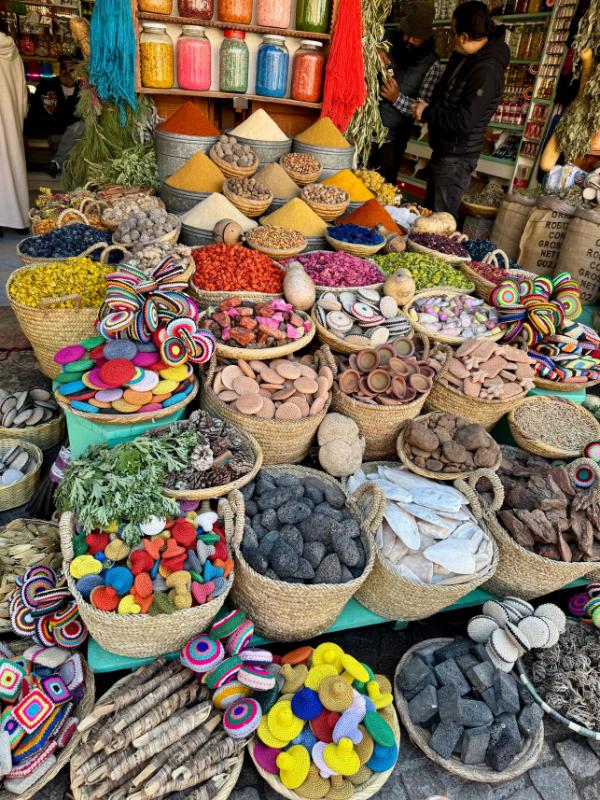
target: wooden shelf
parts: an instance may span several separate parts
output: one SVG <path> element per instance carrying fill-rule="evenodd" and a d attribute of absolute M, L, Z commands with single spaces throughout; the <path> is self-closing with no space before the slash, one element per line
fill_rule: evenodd
<path fill-rule="evenodd" d="M 496 129 L 516 133 L 521 133 L 524 129 L 524 125 L 519 125 L 499 123 L 489 123 L 488 128 Z"/>
<path fill-rule="evenodd" d="M 164 89 L 158 89 L 146 87 L 138 87 L 135 91 L 142 94 L 159 95 L 188 96 L 204 97 L 215 99 L 233 99 L 237 98 L 244 99 L 255 102 L 270 103 L 314 109 L 321 109 L 321 103 L 310 103 L 294 100 L 290 98 L 277 98 L 248 94 L 227 93 L 216 91 L 195 91 L 176 88 Z"/>
<path fill-rule="evenodd" d="M 506 15 L 493 15 L 494 20 L 500 20 L 504 22 L 534 22 L 546 19 L 553 13 L 550 11 L 546 11 L 544 12 L 529 13 Z M 434 19 L 433 24 L 436 25 L 448 25 L 452 22 L 450 18 L 441 18 L 439 19 Z"/>
<path fill-rule="evenodd" d="M 40 2 L 36 0 L 2 0 L 6 3 L 11 3 L 15 5 L 33 6 L 61 10 L 69 10 L 77 14 L 79 11 L 78 6 L 69 5 L 53 4 L 45 2 Z"/>
<path fill-rule="evenodd" d="M 250 24 L 249 25 L 232 23 L 215 20 L 204 20 L 196 18 L 191 18 L 158 14 L 146 12 L 138 12 L 138 18 L 141 20 L 160 22 L 167 24 L 184 25 L 195 25 L 222 30 L 229 29 L 241 30 L 247 32 L 277 35 L 284 37 L 289 37 L 322 41 L 329 41 L 331 37 L 329 33 L 318 33 L 270 27 L 266 27 Z"/>

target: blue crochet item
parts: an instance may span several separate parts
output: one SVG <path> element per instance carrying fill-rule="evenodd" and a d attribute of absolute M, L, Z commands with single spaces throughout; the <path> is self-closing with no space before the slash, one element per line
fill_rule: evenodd
<path fill-rule="evenodd" d="M 93 588 L 103 585 L 104 581 L 100 575 L 94 575 L 90 574 L 83 577 L 76 582 L 76 588 L 86 601 L 89 601 L 90 594 Z"/>
<path fill-rule="evenodd" d="M 149 572 L 150 576 L 153 580 L 156 579 L 160 565 L 160 561 L 157 560 L 152 567 Z"/>
<path fill-rule="evenodd" d="M 117 566 L 107 571 L 105 578 L 105 585 L 113 587 L 118 595 L 121 596 L 126 595 L 132 587 L 134 579 L 132 572 L 128 568 Z"/>
<path fill-rule="evenodd" d="M 366 766 L 374 772 L 381 773 L 393 768 L 398 757 L 398 747 L 396 744 L 388 748 L 375 744 L 372 756 L 367 763 Z"/>
<path fill-rule="evenodd" d="M 292 712 L 300 719 L 309 721 L 317 717 L 323 710 L 323 706 L 316 691 L 305 687 L 297 692 L 292 699 L 291 704 Z"/>
<path fill-rule="evenodd" d="M 222 594 L 228 587 L 228 583 L 227 579 L 221 576 L 220 576 L 213 578 L 214 589 L 211 596 L 216 597 Z"/>
<path fill-rule="evenodd" d="M 366 713 L 371 712 L 376 712 L 376 709 L 377 710 L 373 701 L 368 695 L 365 695 L 366 711 Z"/>
<path fill-rule="evenodd" d="M 185 569 L 192 570 L 200 574 L 204 571 L 201 563 L 195 551 L 190 549 L 184 566 Z"/>
<path fill-rule="evenodd" d="M 296 738 L 292 740 L 291 745 L 301 745 L 305 747 L 310 753 L 313 747 L 318 741 L 316 736 L 312 732 L 308 724 L 306 724 L 300 734 Z"/>
<path fill-rule="evenodd" d="M 212 580 L 216 578 L 222 577 L 224 573 L 222 568 L 213 566 L 212 562 L 207 560 L 204 564 L 203 571 L 203 577 L 205 582 Z"/>

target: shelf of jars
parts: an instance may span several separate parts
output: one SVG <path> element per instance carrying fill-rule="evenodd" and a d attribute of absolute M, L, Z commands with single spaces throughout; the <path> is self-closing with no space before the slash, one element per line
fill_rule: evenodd
<path fill-rule="evenodd" d="M 255 102 L 280 104 L 282 105 L 303 107 L 317 110 L 321 108 L 322 103 L 312 103 L 295 100 L 291 98 L 277 98 L 259 95 L 244 93 L 230 93 L 210 90 L 204 91 L 180 89 L 176 87 L 163 89 L 151 88 L 140 86 L 135 91 L 142 94 L 185 96 L 192 96 L 216 99 L 227 99 L 234 100 L 239 98 Z"/>
<path fill-rule="evenodd" d="M 255 33 L 327 42 L 331 37 L 329 33 L 323 33 L 280 28 L 230 22 L 222 22 L 218 20 L 209 20 L 159 14 L 139 11 L 138 19 L 177 25 L 195 25 L 222 30 L 231 29 Z"/>

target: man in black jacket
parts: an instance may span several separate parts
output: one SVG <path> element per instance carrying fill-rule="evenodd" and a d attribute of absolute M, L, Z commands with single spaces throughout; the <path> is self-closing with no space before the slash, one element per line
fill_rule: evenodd
<path fill-rule="evenodd" d="M 510 51 L 505 41 L 505 28 L 494 23 L 485 4 L 476 0 L 470 0 L 456 7 L 452 19 L 452 29 L 455 39 L 455 50 L 429 104 L 420 99 L 412 108 L 415 118 L 428 124 L 430 145 L 433 150 L 428 181 L 426 205 L 436 211 L 446 211 L 457 216 L 462 196 L 467 186 L 483 146 L 485 131 L 503 94 L 505 70 L 510 60 Z"/>

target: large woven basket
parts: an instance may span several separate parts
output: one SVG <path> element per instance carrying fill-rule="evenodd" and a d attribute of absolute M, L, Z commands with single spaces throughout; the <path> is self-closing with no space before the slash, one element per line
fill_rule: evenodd
<path fill-rule="evenodd" d="M 412 307 L 416 301 L 429 297 L 433 297 L 441 295 L 465 295 L 469 293 L 464 290 L 458 289 L 451 287 L 438 287 L 436 288 L 422 290 L 416 293 L 410 303 L 405 306 L 404 310 L 408 315 L 414 328 L 421 333 L 427 336 L 432 340 L 451 345 L 459 345 L 465 342 L 465 338 L 457 336 L 448 336 L 421 325 L 411 314 Z M 504 330 L 500 328 L 499 332 L 482 334 L 482 338 L 491 341 L 499 341 L 504 335 Z"/>
<path fill-rule="evenodd" d="M 287 249 L 279 249 L 266 247 L 253 242 L 251 237 L 247 237 L 246 243 L 250 248 L 277 260 L 287 259 L 299 254 L 305 250 L 307 246 L 307 242 L 306 237 L 303 237 L 303 242 L 295 247 Z"/>
<path fill-rule="evenodd" d="M 218 341 L 216 351 L 218 357 L 233 360 L 265 360 L 269 359 L 282 358 L 306 347 L 312 340 L 316 333 L 316 328 L 312 324 L 310 330 L 299 339 L 290 341 L 286 344 L 263 348 L 254 348 L 238 346 L 231 346 Z M 298 311 L 293 312 L 304 320 L 311 319 L 304 312 Z"/>
<path fill-rule="evenodd" d="M 554 592 L 576 580 L 598 572 L 598 562 L 564 562 L 543 557 L 520 546 L 504 528 L 494 513 L 486 516 L 486 523 L 497 544 L 499 553 L 499 562 L 495 574 L 483 587 L 494 595 L 500 596 L 515 595 L 528 600 Z M 569 472 L 574 473 L 580 465 L 591 469 L 596 476 L 596 484 L 600 484 L 600 468 L 591 460 L 581 458 L 568 465 Z M 518 449 L 502 446 L 503 452 L 518 451 Z M 491 472 L 490 481 L 499 481 L 498 476 Z"/>
<path fill-rule="evenodd" d="M 226 178 L 243 177 L 250 177 L 255 174 L 260 164 L 257 156 L 252 166 L 244 167 L 239 167 L 231 164 L 218 157 L 215 152 L 215 146 L 213 145 L 209 152 L 210 159 L 217 165 Z"/>
<path fill-rule="evenodd" d="M 33 495 L 38 485 L 43 458 L 42 451 L 35 445 L 23 439 L 3 438 L 0 441 L 0 456 L 4 456 L 13 446 L 20 446 L 28 452 L 30 457 L 34 458 L 34 467 L 24 477 L 10 485 L 0 486 L 0 511 L 4 511 L 24 505 Z"/>
<path fill-rule="evenodd" d="M 161 236 L 144 243 L 143 247 L 149 247 L 156 244 L 167 244 L 174 245 L 177 243 L 181 230 L 182 222 L 175 214 L 168 214 L 169 218 L 173 221 L 176 221 L 175 226 L 169 231 Z M 115 235 L 113 233 L 113 244 L 118 247 L 124 250 L 129 246 L 115 239 Z"/>
<path fill-rule="evenodd" d="M 192 638 L 207 628 L 224 604 L 233 583 L 233 572 L 229 576 L 227 589 L 215 599 L 203 605 L 155 616 L 144 614 L 123 615 L 112 612 L 100 611 L 87 602 L 78 591 L 69 570 L 73 555 L 72 538 L 75 532 L 75 515 L 69 512 L 61 516 L 59 529 L 64 571 L 69 588 L 77 603 L 81 617 L 91 635 L 102 647 L 115 654 L 139 658 L 158 655 L 179 650 Z M 226 537 L 230 548 L 233 539 L 242 536 L 244 523 L 243 502 L 231 505 L 232 493 L 228 499 L 222 497 L 218 502 L 217 512 L 224 523 Z"/>
<path fill-rule="evenodd" d="M 495 206 L 482 205 L 482 204 L 470 202 L 463 197 L 462 200 L 462 204 L 469 215 L 470 214 L 476 216 L 492 219 L 496 217 L 498 212 L 499 208 Z"/>
<path fill-rule="evenodd" d="M 312 584 L 290 583 L 269 578 L 259 574 L 246 561 L 240 549 L 244 529 L 240 527 L 233 544 L 236 567 L 236 577 L 232 595 L 234 603 L 245 611 L 247 615 L 255 624 L 255 629 L 258 634 L 275 641 L 300 641 L 320 635 L 330 627 L 342 611 L 346 604 L 366 580 L 373 567 L 374 561 L 373 535 L 380 525 L 384 510 L 384 499 L 382 493 L 373 483 L 360 488 L 352 495 L 346 494 L 348 507 L 353 512 L 361 527 L 361 538 L 367 558 L 365 568 L 361 576 L 345 583 L 337 584 Z M 305 476 L 314 477 L 339 489 L 341 485 L 332 477 L 320 471 L 304 467 L 285 464 L 263 468 L 267 474 L 279 475 L 286 474 L 297 476 L 299 481 Z M 240 493 L 232 503 L 237 512 L 244 500 Z"/>
<path fill-rule="evenodd" d="M 537 377 L 534 380 L 535 387 L 554 392 L 570 392 L 584 390 L 586 391 L 596 386 L 600 385 L 600 380 L 596 380 L 579 383 L 566 383 L 558 381 L 553 381 Z"/>
<path fill-rule="evenodd" d="M 435 381 L 427 400 L 426 405 L 426 411 L 442 411 L 460 415 L 472 421 L 480 424 L 490 431 L 503 416 L 519 406 L 523 401 L 527 392 L 507 400 L 491 400 L 475 398 L 470 398 L 441 381 Z"/>
<path fill-rule="evenodd" d="M 88 257 L 100 250 L 100 255 L 98 259 L 94 259 L 102 263 L 108 263 L 108 259 L 111 253 L 120 250 L 126 257 L 128 254 L 126 247 L 119 244 L 114 243 L 110 245 L 103 242 L 98 242 L 90 246 L 75 257 L 80 258 Z M 20 242 L 16 249 L 22 266 L 30 266 L 65 261 L 64 257 L 57 256 L 44 258 L 30 256 L 22 252 L 22 244 L 29 239 L 34 237 L 27 237 Z M 76 220 L 68 224 L 76 224 Z"/>
<path fill-rule="evenodd" d="M 0 437 L 7 437 L 27 441 L 38 446 L 42 450 L 48 449 L 61 442 L 65 434 L 65 418 L 63 413 L 59 412 L 57 416 L 48 422 L 33 426 L 27 426 L 23 428 L 7 428 L 0 426 Z"/>
<path fill-rule="evenodd" d="M 435 257 L 452 264 L 458 265 L 462 262 L 466 262 L 471 260 L 469 256 L 465 257 L 442 253 L 413 241 L 412 239 L 408 238 L 407 243 L 407 251 L 415 252 Z"/>
<path fill-rule="evenodd" d="M 358 257 L 368 257 L 373 255 L 383 248 L 385 244 L 385 239 L 382 235 L 382 240 L 380 244 L 372 245 L 364 245 L 341 241 L 326 233 L 325 234 L 325 239 L 333 250 L 345 252 Z"/>
<path fill-rule="evenodd" d="M 287 163 L 290 153 L 286 153 L 279 159 L 279 163 L 283 168 L 289 177 L 299 186 L 305 186 L 317 182 L 323 171 L 323 168 L 319 161 L 319 168 L 314 170 L 312 173 L 301 173 L 291 168 Z"/>
<path fill-rule="evenodd" d="M 331 395 L 327 400 L 323 409 L 319 414 L 292 421 L 266 419 L 240 413 L 234 408 L 221 401 L 213 390 L 213 380 L 217 362 L 213 358 L 201 390 L 200 404 L 204 409 L 252 435 L 262 449 L 263 458 L 266 465 L 285 463 L 299 463 L 307 457 L 317 431 L 331 404 Z M 317 364 L 325 365 L 327 361 L 321 351 L 316 351 Z"/>
<path fill-rule="evenodd" d="M 290 800 L 304 800 L 304 797 L 296 792 L 285 787 L 276 775 L 265 771 L 256 761 L 254 757 L 254 747 L 257 739 L 253 739 L 250 744 L 248 750 L 250 756 L 258 773 L 276 793 Z M 351 800 L 368 800 L 379 793 L 390 777 L 395 766 L 390 769 L 380 773 L 373 772 L 371 778 L 359 787 L 355 787 Z M 397 716 L 394 709 L 391 707 L 390 721 L 398 748 L 400 747 L 401 733 Z"/>
<path fill-rule="evenodd" d="M 307 204 L 319 217 L 328 222 L 334 221 L 342 216 L 346 211 L 350 203 L 350 195 L 345 191 L 346 199 L 338 204 L 326 204 L 317 202 L 308 198 L 304 190 L 303 191 L 300 196 Z"/>
<path fill-rule="evenodd" d="M 266 200 L 255 200 L 239 196 L 231 191 L 228 184 L 229 179 L 224 182 L 222 190 L 223 195 L 240 211 L 246 216 L 250 218 L 258 217 L 265 213 L 272 203 L 273 197 L 271 192 Z"/>
<path fill-rule="evenodd" d="M 204 309 L 208 308 L 215 309 L 222 301 L 238 298 L 243 301 L 264 302 L 283 296 L 283 292 L 279 293 L 266 293 L 247 291 L 211 291 L 202 289 L 195 284 L 192 276 L 189 281 L 189 293 L 199 304 Z"/>
<path fill-rule="evenodd" d="M 498 552 L 494 546 L 494 556 L 488 573 L 460 584 L 447 585 L 414 583 L 402 577 L 390 567 L 375 545 L 375 562 L 373 570 L 356 595 L 356 599 L 369 610 L 388 619 L 410 621 L 424 619 L 433 615 L 455 602 L 486 582 L 498 567 Z M 491 532 L 483 518 L 482 508 L 476 496 L 471 492 L 468 498 L 471 505 L 471 509 L 479 524 L 491 537 Z M 503 495 L 495 498 L 494 505 L 500 507 Z M 388 466 L 398 466 L 392 462 L 382 462 Z"/>
<path fill-rule="evenodd" d="M 432 761 L 452 773 L 464 779 L 489 784 L 499 784 L 516 778 L 538 764 L 544 742 L 544 728 L 542 722 L 534 737 L 526 737 L 523 749 L 517 758 L 502 772 L 495 771 L 483 764 L 471 765 L 463 764 L 462 760 L 454 755 L 447 759 L 442 758 L 429 744 L 431 733 L 412 722 L 408 709 L 408 704 L 401 691 L 396 689 L 394 693 L 395 701 L 400 718 L 412 742 Z M 401 671 L 414 654 L 430 645 L 444 646 L 453 640 L 446 638 L 436 638 L 423 641 L 415 645 L 405 652 L 396 669 L 394 679 L 394 687 L 397 687 L 397 680 Z"/>
<path fill-rule="evenodd" d="M 567 459 L 578 458 L 581 454 L 581 449 L 568 449 L 554 444 L 550 441 L 551 437 L 533 436 L 528 435 L 519 424 L 516 413 L 519 409 L 513 409 L 508 415 L 508 422 L 511 433 L 518 446 L 531 453 L 545 458 L 558 459 Z M 590 441 L 600 439 L 600 422 L 586 409 L 562 397 L 544 396 L 533 396 L 524 399 L 521 404 L 525 408 L 529 406 L 533 408 L 543 406 L 551 407 L 557 423 L 561 420 L 561 408 L 569 408 L 570 413 L 579 414 L 586 427 L 591 427 L 596 430 L 590 437 Z"/>
<path fill-rule="evenodd" d="M 336 336 L 318 321 L 315 304 L 311 310 L 310 316 L 315 326 L 319 341 L 329 346 L 335 352 L 348 354 L 358 352 L 364 349 L 368 345 L 363 345 L 348 341 Z M 412 324 L 408 318 L 403 312 L 399 311 L 397 316 L 404 317 L 410 326 L 406 336 L 412 335 Z M 394 341 L 391 338 L 389 342 Z"/>
<path fill-rule="evenodd" d="M 13 800 L 17 797 L 21 800 L 30 800 L 48 784 L 63 768 L 69 764 L 74 753 L 81 743 L 81 735 L 77 730 L 65 747 L 55 753 L 56 761 L 32 786 L 17 794 L 0 788 L 0 800 Z M 82 658 L 84 673 L 85 694 L 73 714 L 80 720 L 90 713 L 94 706 L 95 692 L 95 682 L 93 673 L 88 666 L 86 661 Z"/>
<path fill-rule="evenodd" d="M 478 297 L 489 303 L 490 292 L 497 286 L 493 282 L 485 278 L 469 265 L 473 262 L 463 262 L 458 265 L 461 270 L 475 285 L 475 291 Z M 518 280 L 522 278 L 535 278 L 536 276 L 532 273 L 524 270 L 510 269 L 510 260 L 508 256 L 504 251 L 497 249 L 487 254 L 483 259 L 483 263 L 488 263 L 506 270 L 510 274 L 506 277 L 512 277 Z M 499 263 L 499 256 L 503 259 L 503 264 Z"/>
<path fill-rule="evenodd" d="M 21 576 L 30 567 L 41 565 L 48 566 L 55 570 L 59 570 L 62 562 L 57 524 L 35 519 L 15 519 L 0 529 L 0 634 L 12 630 L 8 608 L 10 596 L 15 588 L 17 576 Z"/>

